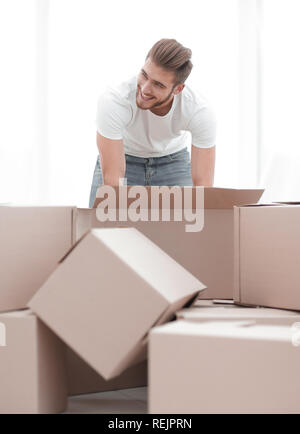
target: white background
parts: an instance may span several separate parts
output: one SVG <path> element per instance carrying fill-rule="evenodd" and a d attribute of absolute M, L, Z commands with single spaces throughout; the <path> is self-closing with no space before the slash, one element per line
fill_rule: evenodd
<path fill-rule="evenodd" d="M 192 50 L 194 68 L 187 83 L 202 93 L 211 103 L 217 115 L 218 125 L 215 186 L 246 187 L 268 186 L 266 199 L 298 198 L 299 170 L 297 155 L 299 146 L 298 109 L 299 93 L 299 59 L 297 43 L 300 37 L 298 22 L 300 7 L 299 0 L 169 0 L 145 2 L 134 0 L 113 0 L 106 2 L 99 0 L 0 0 L 0 47 L 1 51 L 0 90 L 0 201 L 87 206 L 91 181 L 97 153 L 95 120 L 97 99 L 106 86 L 126 80 L 139 71 L 150 48 L 159 38 L 174 38 Z"/>

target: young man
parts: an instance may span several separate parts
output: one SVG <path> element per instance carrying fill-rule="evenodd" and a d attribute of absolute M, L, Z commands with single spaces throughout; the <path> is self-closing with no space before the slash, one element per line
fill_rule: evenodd
<path fill-rule="evenodd" d="M 107 90 L 99 99 L 97 117 L 97 144 L 99 151 L 92 183 L 89 206 L 93 206 L 98 187 L 103 184 L 115 186 L 119 186 L 119 178 L 127 178 L 127 185 L 152 185 L 179 186 L 192 185 L 213 186 L 215 159 L 215 122 L 214 117 L 206 101 L 184 84 L 192 69 L 191 57 L 192 52 L 173 39 L 162 39 L 153 46 L 146 57 L 146 61 L 139 74 L 116 88 Z M 187 147 L 189 136 L 190 131 L 192 139 L 191 160 Z"/>

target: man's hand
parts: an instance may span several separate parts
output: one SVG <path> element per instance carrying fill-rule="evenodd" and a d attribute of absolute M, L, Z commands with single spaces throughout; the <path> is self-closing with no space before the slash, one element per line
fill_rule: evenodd
<path fill-rule="evenodd" d="M 104 137 L 97 132 L 97 144 L 100 156 L 100 161 L 102 170 L 103 180 L 104 185 L 119 186 L 119 178 L 124 178 L 126 169 L 126 162 L 124 153 L 123 140 L 112 140 Z"/>
<path fill-rule="evenodd" d="M 192 144 L 191 161 L 191 171 L 193 183 L 194 186 L 206 186 L 210 187 L 213 186 L 214 177 L 215 161 L 215 146 L 210 148 L 199 148 L 193 145 Z"/>

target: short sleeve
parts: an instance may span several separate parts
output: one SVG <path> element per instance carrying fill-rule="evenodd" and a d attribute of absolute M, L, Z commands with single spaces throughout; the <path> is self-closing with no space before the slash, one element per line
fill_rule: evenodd
<path fill-rule="evenodd" d="M 205 106 L 195 112 L 190 121 L 188 125 L 187 130 L 191 132 L 192 138 L 192 144 L 197 147 L 202 148 L 209 148 L 215 146 L 216 142 L 216 119 L 214 114 L 212 110 L 207 106 Z"/>
<path fill-rule="evenodd" d="M 100 134 L 109 139 L 116 140 L 121 140 L 123 137 L 123 131 L 130 122 L 132 118 L 132 110 L 130 105 L 127 101 L 123 101 L 123 99 L 118 95 L 112 92 L 107 91 L 99 97 L 97 107 L 97 113 L 96 120 L 97 130 Z"/>

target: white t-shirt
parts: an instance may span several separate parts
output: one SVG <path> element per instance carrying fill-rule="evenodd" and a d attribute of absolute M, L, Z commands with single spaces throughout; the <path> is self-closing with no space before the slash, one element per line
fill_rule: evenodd
<path fill-rule="evenodd" d="M 99 97 L 96 123 L 98 132 L 106 138 L 117 140 L 123 139 L 125 153 L 134 156 L 147 158 L 164 156 L 181 150 L 191 143 L 195 146 L 201 148 L 208 148 L 215 146 L 216 124 L 214 116 L 207 102 L 203 97 L 192 91 L 190 87 L 186 85 L 182 92 L 174 96 L 172 107 L 165 116 L 154 115 L 150 110 L 142 110 L 137 107 L 136 102 L 137 76 L 129 80 L 114 88 L 110 87 Z"/>

